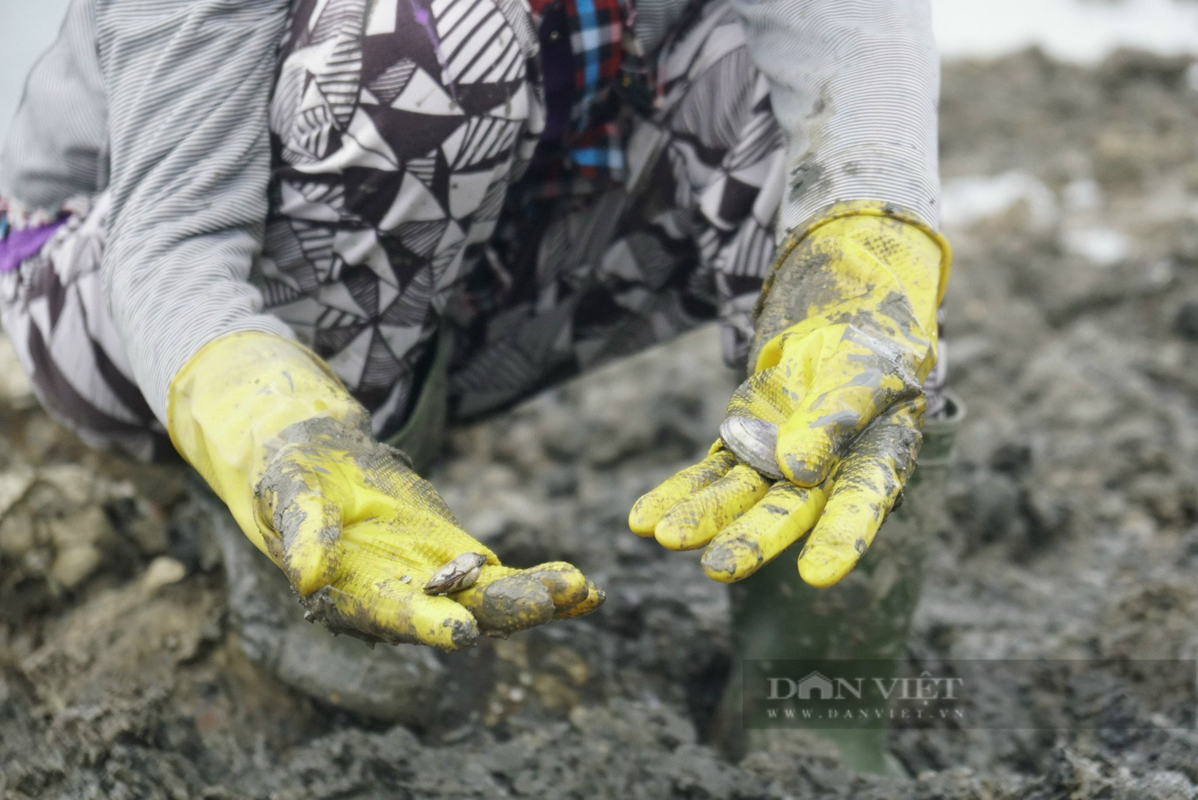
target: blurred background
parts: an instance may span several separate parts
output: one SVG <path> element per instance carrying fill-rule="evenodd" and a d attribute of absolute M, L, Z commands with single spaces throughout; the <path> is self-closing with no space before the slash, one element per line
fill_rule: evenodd
<path fill-rule="evenodd" d="M 0 349 L 0 797 L 633 797 L 1011 798 L 1188 800 L 1198 795 L 1198 733 L 1136 715 L 1134 683 L 1073 694 L 1055 686 L 999 685 L 985 703 L 1026 709 L 1026 730 L 894 731 L 890 743 L 912 780 L 849 779 L 825 745 L 802 737 L 734 764 L 707 747 L 703 737 L 731 661 L 727 593 L 690 562 L 627 534 L 624 515 L 636 496 L 707 449 L 737 378 L 720 364 L 715 331 L 708 329 L 548 393 L 497 420 L 453 433 L 450 456 L 432 478 L 465 527 L 514 564 L 565 557 L 581 565 L 609 591 L 603 611 L 569 626 L 549 626 L 479 650 L 494 678 L 475 721 L 448 720 L 413 731 L 327 709 L 267 679 L 243 656 L 230 630 L 221 566 L 176 475 L 146 472 L 90 452 L 41 414 L 7 348 Z M 1198 0 L 932 0 L 935 26 L 945 60 L 941 109 L 944 229 L 957 255 L 946 305 L 950 384 L 968 406 L 941 528 L 935 532 L 908 659 L 925 665 L 948 659 L 1042 658 L 1193 659 L 1198 656 L 1198 151 Z M 0 0 L 0 128 L 8 124 L 27 68 L 55 35 L 65 0 Z M 1082 709 L 1110 721 L 1111 730 L 1051 731 Z"/>
<path fill-rule="evenodd" d="M 1054 57 L 1093 63 L 1120 46 L 1142 48 L 1163 54 L 1198 52 L 1198 4 L 1190 0 L 1007 0 L 998 3 L 987 0 L 931 0 L 938 42 L 945 58 L 990 57 L 1036 44 Z M 69 0 L 0 0 L 0 52 L 4 53 L 9 80 L 0 86 L 0 122 L 5 127 L 19 100 L 25 72 L 54 37 Z"/>
<path fill-rule="evenodd" d="M 1198 52 L 1198 4 L 1190 0 L 1007 0 L 1001 3 L 984 0 L 931 0 L 938 42 L 945 58 L 990 57 L 1036 44 L 1054 57 L 1092 63 L 1120 46 L 1142 48 L 1163 54 Z M 25 72 L 54 37 L 69 0 L 0 0 L 0 52 L 4 52 L 8 74 L 13 78 L 0 86 L 0 120 L 5 127 L 19 100 Z"/>

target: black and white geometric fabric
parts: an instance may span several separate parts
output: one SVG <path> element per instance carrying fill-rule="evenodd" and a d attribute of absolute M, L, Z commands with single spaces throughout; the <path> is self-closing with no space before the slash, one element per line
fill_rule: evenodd
<path fill-rule="evenodd" d="M 631 354 L 718 317 L 722 323 L 725 360 L 743 365 L 752 333 L 751 312 L 774 252 L 774 224 L 784 185 L 782 136 L 771 112 L 767 81 L 751 65 L 738 17 L 722 3 L 710 3 L 669 39 L 655 66 L 664 103 L 651 117 L 630 116 L 627 149 L 630 175 L 624 187 L 570 202 L 535 200 L 535 186 L 520 183 L 511 190 L 490 248 L 492 269 L 479 270 L 457 295 L 450 314 L 458 349 L 449 377 L 453 417 L 469 419 L 517 401 L 534 391 L 615 358 Z"/>
<path fill-rule="evenodd" d="M 627 112 L 629 176 L 626 186 L 582 198 L 543 200 L 535 183 L 519 181 L 534 151 L 546 114 L 537 77 L 537 40 L 522 4 L 489 0 L 414 0 L 368 5 L 362 0 L 330 0 L 314 18 L 298 14 L 284 48 L 271 119 L 277 154 L 273 206 L 261 279 L 268 310 L 287 322 L 321 355 L 372 411 L 380 434 L 398 426 L 412 396 L 418 365 L 436 328 L 446 324 L 458 329 L 450 386 L 456 416 L 478 416 L 603 361 L 642 349 L 720 314 L 726 323 L 727 356 L 743 357 L 750 333 L 749 314 L 773 251 L 773 222 L 783 186 L 781 134 L 770 112 L 767 85 L 752 65 L 737 18 L 726 6 L 714 2 L 668 42 L 657 65 L 664 104 L 649 117 Z"/>
<path fill-rule="evenodd" d="M 270 116 L 276 159 L 261 281 L 268 311 L 286 322 L 322 356 L 349 387 L 376 413 L 381 428 L 398 423 L 411 393 L 414 370 L 462 274 L 468 250 L 493 235 L 504 196 L 529 161 L 544 123 L 544 106 L 536 73 L 537 41 L 527 10 L 516 0 L 331 0 L 300 4 L 283 48 Z"/>

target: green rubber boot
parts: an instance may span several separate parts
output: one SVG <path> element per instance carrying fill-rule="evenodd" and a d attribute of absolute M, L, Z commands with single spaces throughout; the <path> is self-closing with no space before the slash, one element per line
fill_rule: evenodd
<path fill-rule="evenodd" d="M 963 406 L 951 397 L 944 417 L 925 421 L 923 443 L 918 465 L 906 487 L 904 504 L 892 514 L 855 570 L 833 587 L 818 590 L 802 582 L 796 570 L 797 547 L 787 551 L 746 581 L 732 585 L 734 668 L 715 723 L 715 737 L 733 757 L 771 748 L 772 743 L 795 732 L 787 729 L 746 729 L 742 723 L 742 663 L 747 660 L 876 660 L 887 664 L 869 674 L 885 678 L 895 672 L 906 645 L 923 578 L 925 557 L 930 539 L 945 523 L 945 482 L 950 466 L 954 439 L 963 415 Z M 837 747 L 843 766 L 853 771 L 905 776 L 903 766 L 888 752 L 885 726 L 809 730 Z M 821 665 L 820 671 L 835 681 L 834 665 Z"/>

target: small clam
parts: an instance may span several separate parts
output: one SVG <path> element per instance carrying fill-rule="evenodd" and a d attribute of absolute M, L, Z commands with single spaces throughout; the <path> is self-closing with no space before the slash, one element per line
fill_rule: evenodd
<path fill-rule="evenodd" d="M 464 590 L 472 586 L 477 582 L 483 566 L 487 560 L 486 556 L 478 553 L 465 553 L 456 557 L 438 569 L 430 578 L 423 588 L 424 593 L 428 595 L 443 595 Z"/>
<path fill-rule="evenodd" d="M 783 477 L 776 460 L 775 451 L 778 434 L 778 426 L 759 419 L 747 417 L 727 417 L 720 426 L 720 435 L 725 446 L 742 462 L 748 465 L 767 478 L 779 480 Z"/>

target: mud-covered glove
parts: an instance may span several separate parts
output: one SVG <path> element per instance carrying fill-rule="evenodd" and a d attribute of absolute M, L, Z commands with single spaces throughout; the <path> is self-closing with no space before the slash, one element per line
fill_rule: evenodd
<path fill-rule="evenodd" d="M 883 203 L 855 202 L 835 207 L 822 220 L 786 237 L 757 309 L 754 372 L 734 393 L 717 441 L 704 461 L 677 474 L 637 501 L 629 516 L 632 530 L 676 551 L 707 546 L 701 562 L 708 576 L 721 582 L 739 581 L 751 574 L 810 532 L 797 563 L 802 580 L 819 587 L 835 584 L 850 571 L 873 540 L 886 516 L 899 500 L 918 453 L 925 400 L 921 386 L 937 359 L 937 311 L 947 279 L 951 254 L 943 239 L 904 213 Z"/>
<path fill-rule="evenodd" d="M 334 630 L 393 643 L 421 643 L 448 650 L 471 645 L 480 633 L 501 635 L 563 617 L 577 616 L 598 608 L 604 595 L 573 566 L 558 562 L 518 571 L 501 565 L 493 552 L 464 532 L 429 482 L 414 474 L 404 454 L 372 437 L 369 417 L 318 357 L 296 342 L 263 333 L 238 333 L 216 339 L 198 352 L 173 379 L 169 393 L 168 429 L 176 447 L 228 506 L 244 534 L 284 572 L 310 612 Z M 460 556 L 457 565 L 441 569 Z"/>

